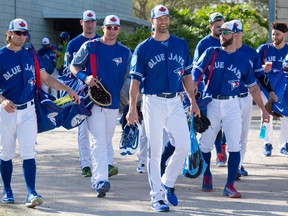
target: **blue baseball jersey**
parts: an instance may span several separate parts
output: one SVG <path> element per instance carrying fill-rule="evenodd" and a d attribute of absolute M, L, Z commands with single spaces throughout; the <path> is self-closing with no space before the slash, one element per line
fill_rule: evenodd
<path fill-rule="evenodd" d="M 75 55 L 71 63 L 74 66 L 87 69 L 82 71 L 88 75 L 92 74 L 90 62 L 90 53 L 96 54 L 97 64 L 97 76 L 103 85 L 109 92 L 112 96 L 112 105 L 106 108 L 117 109 L 120 107 L 120 92 L 124 83 L 125 75 L 128 70 L 131 57 L 131 51 L 125 46 L 118 42 L 113 45 L 107 45 L 101 42 L 100 39 L 101 38 L 90 41 L 84 43 L 79 50 Z"/>
<path fill-rule="evenodd" d="M 249 61 L 241 52 L 237 51 L 230 53 L 223 50 L 222 47 L 217 48 L 211 47 L 206 50 L 202 55 L 198 61 L 194 66 L 192 70 L 193 79 L 196 83 L 203 72 L 205 76 L 205 82 L 206 84 L 209 75 L 212 59 L 215 54 L 217 55 L 214 63 L 214 67 L 209 85 L 208 86 L 208 90 L 212 95 L 235 96 L 240 94 L 241 80 L 247 88 L 257 84 L 255 78 L 251 63 Z M 210 66 L 206 67 L 207 63 Z M 205 72 L 202 70 L 206 68 Z"/>
<path fill-rule="evenodd" d="M 161 42 L 157 41 L 152 37 L 148 38 L 137 46 L 134 52 L 132 57 L 130 71 L 131 79 L 136 79 L 141 82 L 143 82 L 143 93 L 146 94 L 175 93 L 184 91 L 182 84 L 182 78 L 183 76 L 191 74 L 192 62 L 189 52 L 189 49 L 186 41 L 177 37 L 171 34 L 168 40 Z"/>
<path fill-rule="evenodd" d="M 69 65 L 71 62 L 73 58 L 76 53 L 84 43 L 90 40 L 97 39 L 95 38 L 100 38 L 100 36 L 96 34 L 95 37 L 91 38 L 86 38 L 81 34 L 79 35 L 70 41 L 69 42 L 67 45 L 65 54 L 64 63 L 64 67 Z"/>
<path fill-rule="evenodd" d="M 210 34 L 209 34 L 199 41 L 195 49 L 194 53 L 193 64 L 197 63 L 197 62 L 200 57 L 204 52 L 207 48 L 214 47 L 214 46 L 217 47 L 221 46 L 219 38 L 215 38 Z"/>
<path fill-rule="evenodd" d="M 17 52 L 10 50 L 5 46 L 0 49 L 0 93 L 6 98 L 16 104 L 22 104 L 27 102 L 33 99 L 35 95 L 35 86 L 36 82 L 34 64 L 34 60 L 33 53 L 28 51 L 24 47 L 19 51 Z"/>
<path fill-rule="evenodd" d="M 263 65 L 266 62 L 272 62 L 272 71 L 276 72 L 279 71 L 282 67 L 283 62 L 288 52 L 288 46 L 286 43 L 282 49 L 278 49 L 272 44 L 274 43 L 265 43 L 267 44 L 263 44 L 257 49 L 257 53 L 258 52 Z"/>
<path fill-rule="evenodd" d="M 40 58 L 42 63 L 44 66 L 47 73 L 51 74 L 53 73 L 56 66 L 57 55 L 55 51 L 56 50 L 57 50 L 56 46 L 52 45 L 48 48 L 50 49 L 47 49 L 43 47 L 38 50 L 38 53 L 37 53 Z"/>
<path fill-rule="evenodd" d="M 283 64 L 283 68 L 288 66 L 288 52 L 284 60 Z"/>
<path fill-rule="evenodd" d="M 261 61 L 259 56 L 255 49 L 254 49 L 249 46 L 245 44 L 241 44 L 243 45 L 237 50 L 247 57 L 252 65 L 252 67 L 254 71 L 255 78 L 257 79 L 262 75 L 264 75 L 264 70 L 263 70 Z M 248 91 L 248 90 L 242 83 L 240 87 L 240 92 L 243 93 L 247 93 Z"/>

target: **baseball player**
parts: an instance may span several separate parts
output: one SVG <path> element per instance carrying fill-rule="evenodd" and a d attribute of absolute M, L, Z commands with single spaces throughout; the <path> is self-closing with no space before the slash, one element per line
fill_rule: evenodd
<path fill-rule="evenodd" d="M 42 48 L 39 49 L 37 53 L 41 60 L 41 61 L 45 68 L 45 71 L 55 78 L 56 80 L 58 77 L 58 71 L 56 68 L 56 64 L 57 56 L 55 50 L 57 49 L 56 46 L 55 46 L 50 43 L 50 39 L 48 37 L 44 37 L 42 40 Z M 43 83 L 42 84 L 42 89 L 46 92 L 48 92 L 48 86 Z M 53 89 L 51 89 L 51 94 L 57 97 L 57 90 Z"/>
<path fill-rule="evenodd" d="M 151 11 L 151 17 L 150 22 L 155 26 L 155 33 L 137 46 L 132 57 L 130 73 L 132 79 L 130 89 L 130 99 L 129 110 L 126 118 L 129 124 L 134 124 L 138 122 L 137 109 L 137 98 L 139 94 L 139 88 L 141 81 L 143 85 L 143 115 L 146 133 L 148 141 L 148 160 L 147 164 L 148 176 L 151 190 L 150 193 L 152 203 L 152 207 L 155 211 L 162 212 L 169 211 L 169 207 L 163 200 L 163 189 L 167 201 L 174 206 L 178 205 L 178 201 L 174 187 L 175 182 L 183 165 L 184 160 L 188 153 L 190 140 L 188 127 L 185 113 L 180 98 L 179 93 L 183 91 L 183 85 L 187 92 L 192 105 L 190 112 L 200 116 L 200 112 L 195 100 L 191 72 L 192 62 L 189 53 L 189 49 L 186 41 L 175 36 L 169 33 L 170 16 L 167 8 L 162 5 L 157 5 Z M 165 173 L 161 179 L 160 170 L 160 162 L 162 150 L 163 128 L 168 130 L 172 135 L 175 142 L 175 151 L 168 164 Z"/>
<path fill-rule="evenodd" d="M 124 83 L 125 75 L 129 65 L 131 56 L 131 51 L 116 40 L 120 30 L 120 20 L 118 16 L 114 15 L 109 15 L 104 20 L 102 28 L 104 34 L 103 37 L 90 41 L 84 43 L 74 57 L 71 63 L 70 70 L 76 77 L 90 86 L 96 85 L 95 80 L 96 79 L 100 80 L 103 85 L 110 93 L 112 97 L 112 104 L 108 107 L 102 107 L 94 105 L 92 109 L 92 115 L 87 118 L 88 129 L 92 136 L 92 150 L 91 154 L 92 170 L 92 175 L 91 179 L 92 187 L 98 194 L 98 197 L 104 197 L 111 187 L 108 178 L 108 161 L 109 153 L 107 154 L 108 149 L 112 142 L 112 139 L 115 128 L 119 110 L 120 102 L 120 92 Z M 97 58 L 97 78 L 92 76 L 90 61 L 89 56 L 90 52 L 96 54 Z M 80 69 L 86 68 L 85 72 Z"/>
<path fill-rule="evenodd" d="M 100 38 L 100 35 L 95 33 L 97 24 L 95 12 L 91 10 L 87 10 L 83 12 L 82 20 L 81 18 L 80 23 L 81 27 L 82 25 L 83 32 L 69 42 L 66 49 L 66 52 L 64 61 L 64 65 L 70 65 L 71 61 L 72 61 L 73 57 L 80 48 L 82 44 L 88 41 L 93 39 Z M 90 148 L 89 135 L 87 121 L 85 120 L 78 128 L 78 143 L 79 155 L 80 167 L 82 171 L 82 177 L 91 177 L 91 171 L 90 152 L 91 154 Z M 108 162 L 109 176 L 116 175 L 118 172 L 118 168 L 115 166 L 113 166 L 114 156 L 114 150 L 111 142 L 108 146 Z"/>
<path fill-rule="evenodd" d="M 250 92 L 254 100 L 258 105 L 262 111 L 262 117 L 268 121 L 269 115 L 265 108 L 260 95 L 260 90 L 256 82 L 254 74 L 249 60 L 241 53 L 237 51 L 236 40 L 240 35 L 237 34 L 239 30 L 233 22 L 226 22 L 220 27 L 221 35 L 220 37 L 221 47 L 208 48 L 202 55 L 192 69 L 193 79 L 196 83 L 200 76 L 205 75 L 205 82 L 209 81 L 208 90 L 211 94 L 213 99 L 207 106 L 207 117 L 210 119 L 211 125 L 201 136 L 199 143 L 205 161 L 208 165 L 203 177 L 202 190 L 208 192 L 213 190 L 212 177 L 210 166 L 211 152 L 213 148 L 213 143 L 221 126 L 225 132 L 227 143 L 227 149 L 229 153 L 228 164 L 228 175 L 223 195 L 233 198 L 241 197 L 241 194 L 235 189 L 234 185 L 235 175 L 238 169 L 240 158 L 240 139 L 242 128 L 241 107 L 240 107 L 238 95 L 240 95 L 240 82 L 243 82 Z M 211 67 L 210 58 L 216 55 L 213 72 L 209 77 L 209 69 L 203 70 L 207 64 Z"/>
<path fill-rule="evenodd" d="M 248 136 L 249 128 L 251 121 L 253 104 L 253 100 L 251 95 L 246 87 L 242 83 L 240 86 L 240 95 L 238 95 L 240 103 L 242 120 L 242 131 L 240 141 L 241 147 L 240 156 L 240 161 L 238 173 L 238 179 L 236 176 L 236 180 L 238 180 L 239 176 L 247 176 L 248 172 L 245 169 L 242 164 L 244 159 L 247 148 Z M 238 20 L 232 20 L 231 22 L 237 27 L 238 31 L 238 36 L 236 39 L 237 47 L 238 51 L 245 55 L 253 65 L 252 67 L 254 72 L 255 77 L 261 84 L 269 93 L 270 97 L 273 101 L 278 101 L 278 97 L 275 94 L 272 88 L 269 80 L 264 73 L 259 55 L 255 50 L 247 45 L 242 43 L 243 31 L 242 23 Z"/>
<path fill-rule="evenodd" d="M 209 27 L 211 31 L 211 33 L 199 41 L 195 49 L 193 61 L 193 64 L 196 64 L 201 55 L 202 55 L 207 48 L 212 47 L 217 47 L 221 46 L 220 41 L 220 37 L 219 30 L 221 26 L 224 22 L 224 17 L 221 13 L 217 12 L 215 12 L 209 15 Z M 226 144 L 221 145 L 222 135 L 222 130 L 220 130 L 216 138 L 215 143 L 215 147 L 217 155 L 216 158 L 216 166 L 220 167 L 225 166 L 227 158 L 226 153 Z M 223 151 L 222 149 L 223 146 Z"/>
<path fill-rule="evenodd" d="M 12 159 L 14 159 L 16 147 L 16 139 L 18 139 L 19 145 L 19 151 L 20 155 L 23 160 L 23 175 L 25 180 L 27 191 L 26 206 L 32 208 L 43 203 L 43 197 L 37 193 L 35 188 L 36 174 L 36 160 L 35 162 L 36 153 L 35 149 L 37 130 L 37 122 L 34 101 L 36 78 L 35 79 L 34 59 L 33 52 L 29 52 L 23 47 L 28 33 L 28 26 L 25 20 L 19 18 L 11 21 L 9 25 L 9 29 L 6 33 L 6 41 L 7 45 L 0 49 L 0 120 L 0 169 L 3 185 L 2 203 L 14 203 L 14 198 L 11 186 L 11 182 L 13 167 Z M 68 87 L 59 82 L 47 73 L 42 66 L 41 71 L 41 81 L 50 87 L 60 90 L 66 90 L 71 98 L 80 103 L 80 99 L 76 93 Z"/>
<path fill-rule="evenodd" d="M 270 24 L 272 39 L 272 43 L 262 44 L 257 50 L 260 56 L 265 73 L 272 73 L 277 71 L 282 68 L 282 64 L 288 52 L 288 46 L 285 42 L 286 35 L 288 30 L 287 24 L 279 22 L 274 22 Z M 266 136 L 264 140 L 264 156 L 271 156 L 273 147 L 272 145 L 273 133 L 272 116 L 270 116 L 270 122 L 267 127 L 267 131 Z M 288 126 L 288 117 L 284 116 L 286 117 L 281 118 L 280 138 L 279 139 L 280 150 L 283 148 L 286 148 L 286 143 L 288 143 L 288 132 L 287 134 Z M 267 103 L 268 99 L 265 97 L 264 93 L 261 93 L 264 103 Z M 272 63 L 272 67 L 268 64 L 268 63 Z"/>

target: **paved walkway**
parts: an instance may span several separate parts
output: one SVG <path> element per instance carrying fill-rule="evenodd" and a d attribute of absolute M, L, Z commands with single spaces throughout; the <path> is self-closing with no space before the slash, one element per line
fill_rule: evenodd
<path fill-rule="evenodd" d="M 68 131 L 62 128 L 38 135 L 37 178 L 37 185 L 38 191 L 44 198 L 44 204 L 34 209 L 29 209 L 24 206 L 26 193 L 24 181 L 22 175 L 22 164 L 18 155 L 14 161 L 14 170 L 12 184 L 16 203 L 12 205 L 0 204 L 0 216 L 45 216 L 49 215 L 70 216 L 97 216 L 135 216 L 158 215 L 162 213 L 155 213 L 150 207 L 149 186 L 146 174 L 140 174 L 136 173 L 137 160 L 136 156 L 120 156 L 118 149 L 118 144 L 121 133 L 120 126 L 117 126 L 113 142 L 115 149 L 115 163 L 119 168 L 119 175 L 111 177 L 111 190 L 105 198 L 98 198 L 91 188 L 90 179 L 81 177 L 78 159 L 77 140 L 77 129 Z M 222 194 L 227 172 L 227 167 L 219 168 L 215 166 L 215 154 L 212 155 L 212 169 L 214 181 L 214 192 L 206 193 L 201 191 L 201 178 L 191 179 L 181 176 L 177 179 L 176 190 L 179 200 L 179 206 L 170 208 L 171 212 L 162 214 L 174 216 L 187 215 L 246 215 L 288 215 L 288 158 L 278 156 L 279 121 L 275 125 L 273 156 L 268 158 L 262 155 L 262 140 L 258 139 L 259 131 L 259 112 L 254 108 L 253 119 L 249 136 L 249 145 L 245 164 L 245 168 L 249 171 L 249 176 L 243 178 L 235 183 L 237 190 L 242 193 L 243 198 L 237 199 L 225 198 Z"/>

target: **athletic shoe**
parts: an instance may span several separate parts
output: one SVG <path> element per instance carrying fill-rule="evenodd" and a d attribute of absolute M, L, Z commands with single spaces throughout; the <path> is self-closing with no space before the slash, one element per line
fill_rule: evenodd
<path fill-rule="evenodd" d="M 107 181 L 100 181 L 98 182 L 93 184 L 92 187 L 98 194 L 98 196 L 96 197 L 102 198 L 106 196 L 106 191 L 107 193 L 110 189 L 110 183 Z"/>
<path fill-rule="evenodd" d="M 202 191 L 207 192 L 211 192 L 213 191 L 212 176 L 203 176 L 202 189 Z"/>
<path fill-rule="evenodd" d="M 82 176 L 85 177 L 91 177 L 92 175 L 90 167 L 84 167 L 82 170 Z"/>
<path fill-rule="evenodd" d="M 11 188 L 7 188 L 9 189 L 4 189 L 2 196 L 2 203 L 7 204 L 14 204 L 14 198 L 13 193 Z"/>
<path fill-rule="evenodd" d="M 152 202 L 152 205 L 151 206 L 154 211 L 159 212 L 168 212 L 169 210 L 169 206 L 166 204 L 165 204 L 163 200 L 158 201 Z"/>
<path fill-rule="evenodd" d="M 238 192 L 236 190 L 233 184 L 231 183 L 227 184 L 226 183 L 224 190 L 223 195 L 231 198 L 240 198 L 241 196 L 242 195 Z"/>
<path fill-rule="evenodd" d="M 163 190 L 164 188 L 165 198 L 171 205 L 176 206 L 178 205 L 178 199 L 175 193 L 175 189 L 174 187 L 172 188 L 168 187 L 163 184 L 162 185 Z"/>
<path fill-rule="evenodd" d="M 43 199 L 41 195 L 38 195 L 35 191 L 34 193 L 28 194 L 26 198 L 26 203 L 25 205 L 29 208 L 33 208 L 39 205 L 43 204 Z"/>
<path fill-rule="evenodd" d="M 248 176 L 248 172 L 245 170 L 243 166 L 241 166 L 240 172 L 241 176 Z"/>
<path fill-rule="evenodd" d="M 267 142 L 264 146 L 264 155 L 268 157 L 271 156 L 273 147 L 272 148 L 272 144 L 268 143 Z"/>
<path fill-rule="evenodd" d="M 138 162 L 137 171 L 139 173 L 146 173 L 146 169 L 145 164 L 139 163 Z"/>
<path fill-rule="evenodd" d="M 235 175 L 235 180 L 237 181 L 242 179 L 240 179 L 241 175 L 240 170 L 238 170 Z"/>
<path fill-rule="evenodd" d="M 224 162 L 226 163 L 227 162 L 227 158 L 226 149 L 227 144 L 223 144 L 221 145 L 222 153 L 224 156 Z"/>
<path fill-rule="evenodd" d="M 108 177 L 110 177 L 118 174 L 118 167 L 112 165 L 108 165 Z"/>
<path fill-rule="evenodd" d="M 282 156 L 288 157 L 288 142 L 287 144 L 286 142 L 285 147 L 283 147 L 280 149 L 280 153 L 278 153 Z"/>
<path fill-rule="evenodd" d="M 224 167 L 226 162 L 225 159 L 225 155 L 221 152 L 217 154 L 216 162 L 216 166 L 220 167 Z"/>

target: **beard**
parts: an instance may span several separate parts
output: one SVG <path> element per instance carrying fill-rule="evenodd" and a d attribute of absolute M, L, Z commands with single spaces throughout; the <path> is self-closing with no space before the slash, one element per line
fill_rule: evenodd
<path fill-rule="evenodd" d="M 233 38 L 235 37 L 231 37 L 231 39 L 226 39 L 226 41 L 223 37 L 221 41 L 221 46 L 226 47 L 232 44 L 233 42 Z"/>
<path fill-rule="evenodd" d="M 277 39 L 274 39 L 273 42 L 275 46 L 276 44 L 276 46 L 281 44 L 284 40 L 284 37 L 281 38 Z"/>

